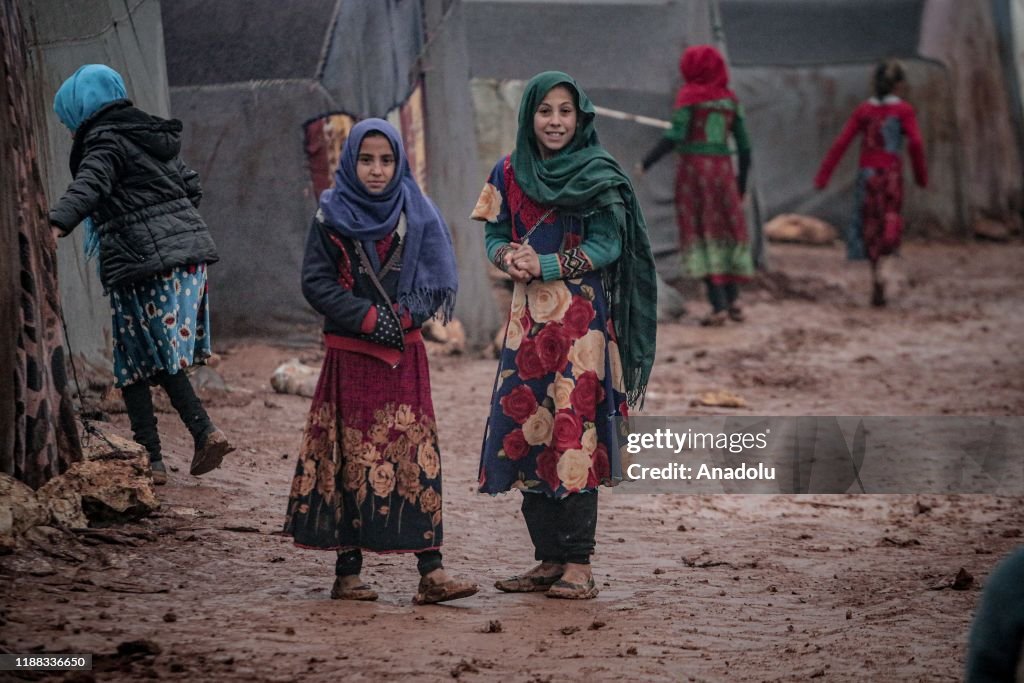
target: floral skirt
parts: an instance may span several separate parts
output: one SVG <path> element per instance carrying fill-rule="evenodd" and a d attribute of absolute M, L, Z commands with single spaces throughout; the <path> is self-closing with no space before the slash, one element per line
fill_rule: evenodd
<path fill-rule="evenodd" d="M 683 267 L 685 274 L 698 279 L 709 278 L 717 284 L 746 281 L 754 274 L 752 254 L 744 215 L 731 158 L 724 155 L 685 154 L 680 156 L 676 180 L 675 203 Z"/>
<path fill-rule="evenodd" d="M 162 371 L 174 374 L 211 356 L 210 317 L 208 302 L 206 264 L 177 267 L 166 273 L 110 290 L 115 384 L 120 387 L 147 379 Z"/>
<path fill-rule="evenodd" d="M 479 491 L 494 494 L 515 488 L 559 498 L 623 480 L 618 417 L 627 417 L 621 362 L 613 324 L 599 273 L 589 272 L 581 279 L 516 284 L 482 449 Z"/>
<path fill-rule="evenodd" d="M 289 497 L 284 528 L 299 546 L 318 549 L 361 549 L 378 552 L 414 552 L 439 548 L 442 543 L 441 469 L 435 418 L 431 400 L 427 356 L 422 340 L 408 343 L 397 368 L 364 354 L 328 348 L 308 418 Z"/>

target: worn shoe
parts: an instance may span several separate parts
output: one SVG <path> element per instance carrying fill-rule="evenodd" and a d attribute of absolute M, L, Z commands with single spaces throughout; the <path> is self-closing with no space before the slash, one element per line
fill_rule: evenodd
<path fill-rule="evenodd" d="M 723 310 L 711 313 L 700 321 L 701 326 L 708 327 L 717 327 L 724 326 L 728 316 L 727 312 Z"/>
<path fill-rule="evenodd" d="M 374 601 L 378 599 L 378 593 L 365 584 L 360 584 L 356 586 L 346 587 L 342 584 L 343 577 L 336 577 L 330 595 L 331 599 L 366 601 Z"/>
<path fill-rule="evenodd" d="M 594 599 L 599 593 L 599 591 L 592 576 L 586 583 L 573 583 L 562 580 L 555 582 L 545 594 L 550 598 L 577 600 Z"/>
<path fill-rule="evenodd" d="M 201 445 L 197 445 L 193 459 L 190 466 L 190 475 L 198 476 L 209 472 L 219 467 L 225 455 L 235 450 L 221 430 L 216 429 L 205 437 Z"/>
<path fill-rule="evenodd" d="M 168 477 L 166 468 L 162 460 L 150 461 L 151 477 L 154 485 L 161 486 L 167 484 Z"/>
<path fill-rule="evenodd" d="M 499 580 L 494 583 L 495 588 L 504 592 L 514 593 L 545 592 L 554 584 L 561 579 L 561 574 L 550 576 L 530 576 L 526 575 L 509 577 L 509 578 Z"/>
<path fill-rule="evenodd" d="M 742 322 L 746 320 L 745 315 L 742 308 L 738 305 L 732 305 L 728 310 L 728 318 L 735 322 Z"/>
<path fill-rule="evenodd" d="M 478 592 L 478 585 L 472 582 L 453 579 L 440 583 L 435 582 L 425 577 L 421 577 L 417 592 L 413 599 L 414 604 L 418 605 L 439 603 L 471 596 Z"/>

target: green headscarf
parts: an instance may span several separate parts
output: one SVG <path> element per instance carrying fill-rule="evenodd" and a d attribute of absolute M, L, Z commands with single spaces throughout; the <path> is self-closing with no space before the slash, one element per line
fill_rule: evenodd
<path fill-rule="evenodd" d="M 591 101 L 570 76 L 562 72 L 551 71 L 538 74 L 526 86 L 519 111 L 516 147 L 511 160 L 516 182 L 529 197 L 539 204 L 582 214 L 617 203 L 624 204 L 625 224 L 620 226 L 621 254 L 617 261 L 605 269 L 605 287 L 609 297 L 623 369 L 627 400 L 631 406 L 642 405 L 655 355 L 657 324 L 657 286 L 655 268 L 643 215 L 630 181 L 617 162 L 600 144 L 594 124 L 595 112 Z M 548 92 L 557 85 L 565 85 L 575 94 L 577 101 L 577 127 L 573 138 L 567 146 L 546 160 L 540 157 L 533 124 L 534 114 Z"/>

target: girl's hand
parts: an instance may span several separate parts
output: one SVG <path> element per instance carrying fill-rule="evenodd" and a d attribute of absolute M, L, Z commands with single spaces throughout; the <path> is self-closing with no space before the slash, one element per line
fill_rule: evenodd
<path fill-rule="evenodd" d="M 537 278 L 541 276 L 541 272 L 539 258 L 532 246 L 527 245 L 517 245 L 510 255 L 512 264 L 516 268 L 527 273 L 533 278 Z"/>
<path fill-rule="evenodd" d="M 512 248 L 506 252 L 503 259 L 506 273 L 510 275 L 514 281 L 524 283 L 528 282 L 532 276 L 526 271 L 520 268 L 515 262 L 515 256 L 518 249 L 523 246 L 516 242 L 510 242 L 509 244 Z"/>
<path fill-rule="evenodd" d="M 639 177 L 643 177 L 646 172 L 641 162 L 637 162 L 633 167 L 633 172 L 635 176 Z"/>
<path fill-rule="evenodd" d="M 55 225 L 51 225 L 51 231 L 53 238 L 55 242 L 59 239 L 65 236 L 63 231 Z"/>

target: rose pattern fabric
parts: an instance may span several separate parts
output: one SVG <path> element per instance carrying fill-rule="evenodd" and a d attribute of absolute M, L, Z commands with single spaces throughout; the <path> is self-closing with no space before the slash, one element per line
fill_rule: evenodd
<path fill-rule="evenodd" d="M 306 425 L 289 496 L 285 528 L 299 546 L 323 549 L 359 548 L 381 552 L 417 551 L 439 547 L 442 541 L 441 464 L 436 424 L 429 396 L 425 351 L 421 342 L 408 346 L 398 368 L 392 368 L 369 356 L 329 348 Z M 381 374 L 396 373 L 393 381 L 381 382 Z"/>

